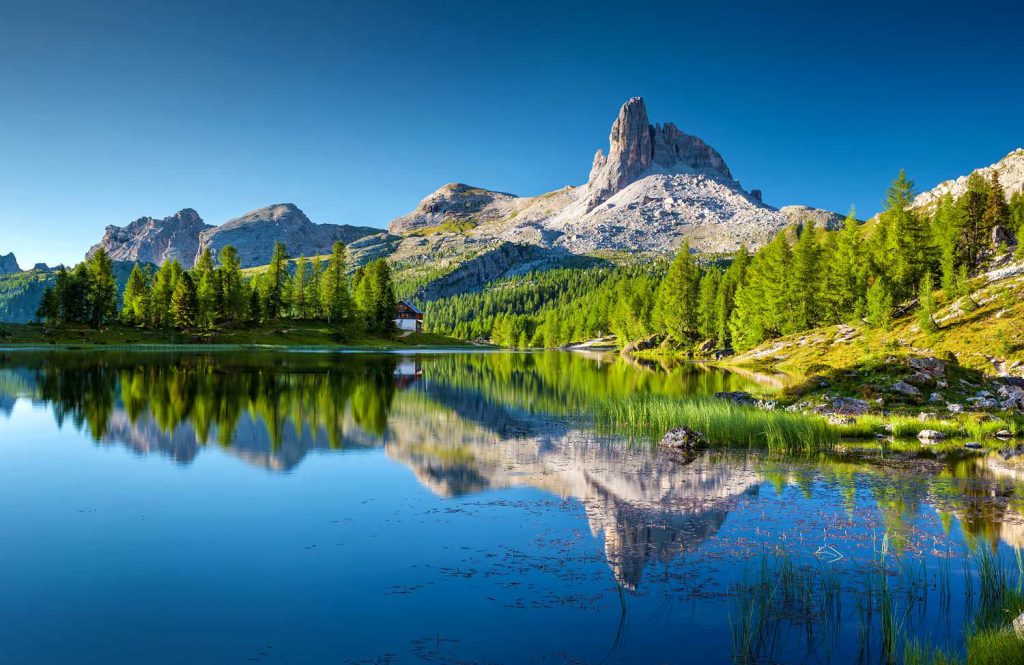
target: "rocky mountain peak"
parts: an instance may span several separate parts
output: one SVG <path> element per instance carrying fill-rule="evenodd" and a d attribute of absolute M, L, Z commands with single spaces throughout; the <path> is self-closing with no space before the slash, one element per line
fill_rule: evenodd
<path fill-rule="evenodd" d="M 13 252 L 5 255 L 0 255 L 0 275 L 22 272 Z"/>
<path fill-rule="evenodd" d="M 585 208 L 589 210 L 653 170 L 665 173 L 712 172 L 731 180 L 732 176 L 721 155 L 699 138 L 685 133 L 672 123 L 650 125 L 645 104 L 641 97 L 634 97 L 627 101 L 621 108 L 609 134 L 609 151 L 606 157 L 600 149 L 594 159 L 584 199 Z"/>
<path fill-rule="evenodd" d="M 438 225 L 448 221 L 473 217 L 489 217 L 488 208 L 501 207 L 494 205 L 517 200 L 517 196 L 509 193 L 494 191 L 461 183 L 447 183 L 421 200 L 414 211 L 404 216 L 391 221 L 388 227 L 389 232 L 395 234 L 403 234 L 420 229 Z"/>

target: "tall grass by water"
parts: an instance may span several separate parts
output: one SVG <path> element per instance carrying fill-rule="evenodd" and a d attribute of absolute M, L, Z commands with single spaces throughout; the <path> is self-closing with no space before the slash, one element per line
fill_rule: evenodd
<path fill-rule="evenodd" d="M 762 447 L 774 452 L 813 452 L 832 448 L 840 439 L 839 429 L 820 417 L 740 406 L 723 400 L 699 399 L 678 399 L 661 396 L 633 396 L 627 398 L 604 402 L 597 409 L 596 416 L 599 426 L 629 433 L 659 437 L 672 428 L 685 426 L 703 433 L 712 445 Z"/>

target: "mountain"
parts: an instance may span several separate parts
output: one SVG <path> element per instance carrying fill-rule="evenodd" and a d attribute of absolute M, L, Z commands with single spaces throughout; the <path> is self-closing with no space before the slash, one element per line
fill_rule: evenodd
<path fill-rule="evenodd" d="M 88 251 L 88 257 L 102 247 L 113 260 L 147 262 L 159 265 L 166 260 L 177 260 L 187 268 L 193 264 L 199 245 L 198 239 L 201 232 L 211 227 L 203 221 L 195 210 L 186 208 L 171 216 L 161 219 L 142 217 L 123 227 L 113 225 L 107 226 L 103 238 Z"/>
<path fill-rule="evenodd" d="M 329 254 L 335 241 L 340 241 L 346 244 L 363 237 L 380 233 L 380 229 L 330 224 L 315 224 L 295 205 L 288 203 L 272 205 L 249 212 L 220 226 L 208 228 L 199 235 L 198 243 L 200 252 L 209 246 L 215 256 L 226 245 L 236 246 L 243 268 L 269 264 L 275 242 L 284 242 L 291 257 Z"/>
<path fill-rule="evenodd" d="M 4 275 L 21 272 L 20 267 L 13 252 L 6 255 L 0 255 L 0 275 Z"/>
<path fill-rule="evenodd" d="M 597 150 L 587 182 L 529 198 L 460 183 L 449 183 L 424 198 L 413 211 L 391 221 L 387 231 L 397 238 L 393 255 L 401 277 L 420 284 L 420 297 L 449 294 L 449 275 L 459 275 L 460 289 L 547 264 L 560 264 L 571 256 L 619 254 L 671 254 L 686 242 L 696 251 L 704 253 L 729 253 L 744 245 L 756 250 L 784 227 L 811 219 L 821 226 L 838 228 L 844 217 L 832 212 L 797 205 L 777 209 L 764 203 L 759 190 L 746 191 L 734 177 L 721 154 L 698 137 L 683 132 L 674 123 L 650 124 L 644 99 L 635 96 L 622 106 L 610 130 L 608 151 Z M 505 259 L 526 256 L 527 265 Z M 465 280 L 467 270 L 475 279 Z"/>
<path fill-rule="evenodd" d="M 250 212 L 221 226 L 212 226 L 204 222 L 195 210 L 188 208 L 162 220 L 144 216 L 123 227 L 108 225 L 102 240 L 90 249 L 87 257 L 102 247 L 115 260 L 153 263 L 158 265 L 167 260 L 176 260 L 187 268 L 193 266 L 201 251 L 208 246 L 216 254 L 225 244 L 233 244 L 238 248 L 243 268 L 268 263 L 275 241 L 285 242 L 291 256 L 328 254 L 335 239 L 347 243 L 366 236 L 380 233 L 380 229 L 328 224 L 314 224 L 294 204 L 276 204 Z"/>
<path fill-rule="evenodd" d="M 1017 193 L 1024 192 L 1024 148 L 1018 148 L 994 164 L 974 170 L 969 174 L 950 180 L 945 181 L 931 189 L 918 195 L 913 202 L 914 207 L 928 209 L 933 208 L 945 194 L 952 193 L 954 200 L 967 192 L 967 180 L 971 174 L 976 173 L 988 180 L 995 173 L 1008 199 Z"/>
<path fill-rule="evenodd" d="M 27 323 L 33 321 L 41 299 L 46 288 L 55 284 L 61 266 L 50 268 L 38 263 L 33 269 L 24 271 L 0 275 L 0 323 Z M 120 302 L 124 287 L 135 263 L 116 260 L 112 266 L 118 290 L 117 302 Z"/>

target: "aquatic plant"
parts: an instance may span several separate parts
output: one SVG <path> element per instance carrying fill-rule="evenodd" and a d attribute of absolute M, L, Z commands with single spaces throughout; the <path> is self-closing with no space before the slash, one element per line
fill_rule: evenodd
<path fill-rule="evenodd" d="M 775 452 L 812 452 L 832 448 L 839 440 L 839 430 L 820 417 L 781 411 L 774 411 L 736 405 L 722 400 L 694 399 L 679 399 L 661 396 L 637 396 L 600 403 L 596 410 L 596 419 L 599 426 L 657 437 L 673 427 L 687 426 L 703 433 L 713 445 L 763 447 Z"/>

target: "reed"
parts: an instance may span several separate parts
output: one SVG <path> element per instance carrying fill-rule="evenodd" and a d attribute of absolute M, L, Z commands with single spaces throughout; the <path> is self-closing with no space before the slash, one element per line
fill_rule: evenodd
<path fill-rule="evenodd" d="M 658 437 L 671 428 L 686 426 L 703 433 L 713 445 L 730 446 L 760 447 L 779 452 L 815 452 L 832 448 L 839 440 L 839 429 L 819 417 L 780 411 L 772 411 L 740 406 L 721 400 L 693 399 L 678 399 L 660 396 L 635 396 L 601 403 L 595 412 L 599 426 L 621 431 Z"/>

